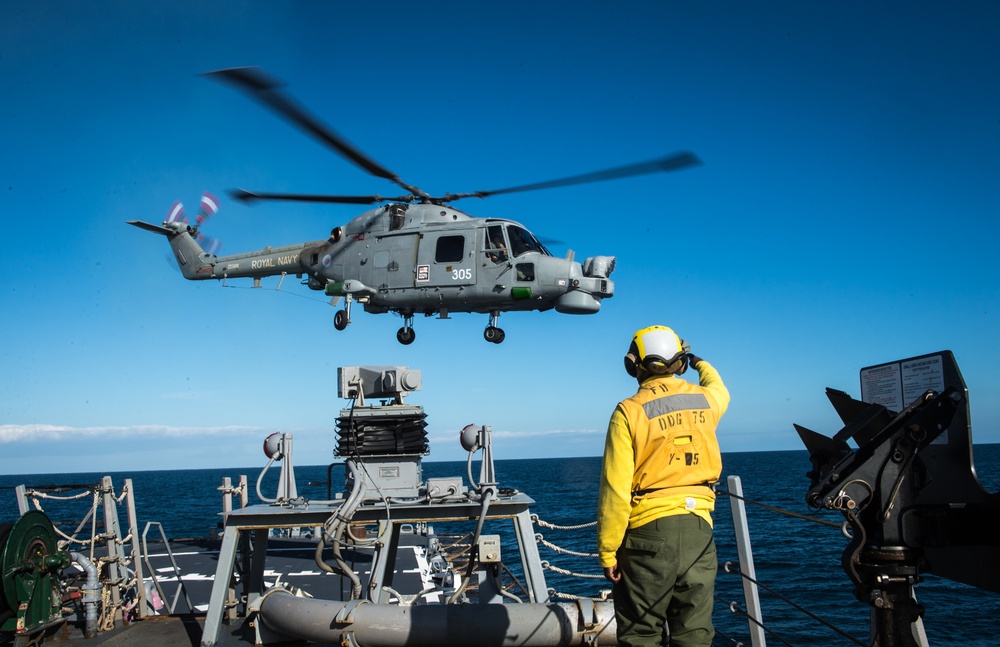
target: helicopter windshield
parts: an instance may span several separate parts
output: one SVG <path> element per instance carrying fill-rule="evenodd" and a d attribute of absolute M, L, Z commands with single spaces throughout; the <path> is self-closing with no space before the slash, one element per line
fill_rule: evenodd
<path fill-rule="evenodd" d="M 551 256 L 547 249 L 527 230 L 517 225 L 507 224 L 507 234 L 510 242 L 512 255 L 516 257 L 530 251 L 538 252 L 544 255 Z"/>
<path fill-rule="evenodd" d="M 484 241 L 486 253 L 488 258 L 497 264 L 507 261 L 508 257 L 507 248 L 504 238 L 502 225 L 490 225 L 488 228 L 488 233 L 487 237 Z"/>

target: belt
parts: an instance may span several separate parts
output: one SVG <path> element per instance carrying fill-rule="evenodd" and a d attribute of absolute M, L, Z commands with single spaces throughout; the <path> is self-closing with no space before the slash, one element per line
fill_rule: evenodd
<path fill-rule="evenodd" d="M 647 488 L 639 490 L 634 490 L 631 494 L 633 498 L 642 497 L 652 492 L 670 489 L 678 488 L 697 487 L 701 486 L 708 487 L 714 494 L 715 492 L 719 481 L 713 481 L 709 482 L 705 482 L 688 485 L 679 485 L 654 488 Z"/>

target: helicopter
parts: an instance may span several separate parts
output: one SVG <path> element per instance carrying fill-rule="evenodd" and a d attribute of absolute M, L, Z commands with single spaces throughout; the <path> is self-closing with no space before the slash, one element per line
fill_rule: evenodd
<path fill-rule="evenodd" d="M 263 277 L 294 275 L 312 290 L 322 291 L 336 304 L 345 303 L 334 315 L 334 327 L 342 332 L 351 322 L 352 303 L 361 303 L 366 313 L 396 313 L 405 320 L 396 337 L 405 346 L 415 341 L 414 318 L 417 314 L 447 319 L 451 313 L 479 313 L 489 315 L 483 338 L 499 345 L 506 334 L 497 324 L 501 312 L 554 310 L 566 314 L 592 314 L 600 311 L 601 301 L 614 295 L 614 284 L 609 278 L 616 266 L 615 256 L 592 256 L 579 263 L 570 249 L 565 258 L 555 258 L 535 235 L 515 220 L 474 217 L 450 206 L 461 199 L 561 187 L 651 173 L 676 171 L 702 163 L 692 152 L 678 152 L 659 159 L 554 180 L 494 190 L 432 196 L 381 166 L 295 102 L 283 89 L 283 84 L 254 66 L 210 71 L 203 76 L 234 86 L 371 175 L 395 183 L 406 193 L 392 198 L 379 195 L 327 195 L 253 192 L 240 189 L 229 191 L 232 198 L 247 204 L 263 200 L 342 204 L 379 205 L 334 228 L 326 239 L 223 256 L 216 255 L 218 243 L 199 232 L 201 227 L 218 209 L 218 201 L 208 192 L 203 197 L 200 211 L 193 225 L 183 214 L 183 208 L 176 202 L 160 226 L 134 219 L 126 223 L 166 237 L 184 278 L 194 280 L 251 278 L 259 288 Z"/>

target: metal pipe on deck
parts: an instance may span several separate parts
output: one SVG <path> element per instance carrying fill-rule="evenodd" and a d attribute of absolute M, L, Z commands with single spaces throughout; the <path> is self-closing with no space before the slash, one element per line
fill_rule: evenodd
<path fill-rule="evenodd" d="M 86 573 L 86 584 L 82 587 L 83 593 L 82 601 L 85 611 L 85 625 L 84 634 L 85 638 L 93 638 L 98 633 L 98 605 L 101 600 L 101 585 L 99 581 L 98 568 L 84 555 L 77 552 L 71 552 L 70 556 L 73 562 L 77 563 Z"/>
<path fill-rule="evenodd" d="M 443 645 L 476 645 L 480 647 L 554 647 L 617 645 L 616 626 L 613 603 L 584 600 L 562 603 L 416 605 L 412 606 L 385 605 L 356 601 L 346 602 L 297 597 L 286 590 L 273 590 L 260 601 L 259 621 L 266 629 L 279 635 L 318 643 L 351 644 L 360 647 L 439 647 Z"/>

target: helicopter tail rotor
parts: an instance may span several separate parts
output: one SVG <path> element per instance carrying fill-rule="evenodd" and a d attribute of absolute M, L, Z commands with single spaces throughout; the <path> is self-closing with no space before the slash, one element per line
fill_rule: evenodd
<path fill-rule="evenodd" d="M 212 194 L 206 191 L 201 198 L 199 211 L 196 217 L 194 227 L 190 226 L 190 222 L 180 201 L 175 201 L 164 220 L 164 225 L 172 223 L 179 223 L 188 226 L 189 232 L 206 253 L 216 255 L 221 248 L 221 240 L 208 236 L 199 231 L 200 227 L 219 211 L 219 200 Z M 160 233 L 166 233 L 173 231 L 151 225 L 147 226 L 143 222 L 136 225 Z"/>
<path fill-rule="evenodd" d="M 207 191 L 203 195 L 201 199 L 199 212 L 196 218 L 196 226 L 200 226 L 219 211 L 218 200 L 214 195 Z"/>
<path fill-rule="evenodd" d="M 179 201 L 175 201 L 171 207 L 163 223 L 181 222 L 184 223 L 188 222 L 182 203 Z"/>
<path fill-rule="evenodd" d="M 217 254 L 221 247 L 221 240 L 207 236 L 199 231 L 199 228 L 208 220 L 218 212 L 219 208 L 219 203 L 217 197 L 207 191 L 202 194 L 198 215 L 196 217 L 193 232 L 195 239 L 208 254 Z"/>
<path fill-rule="evenodd" d="M 199 232 L 194 236 L 197 243 L 209 254 L 217 255 L 221 247 L 221 242 L 219 239 L 207 236 Z"/>

